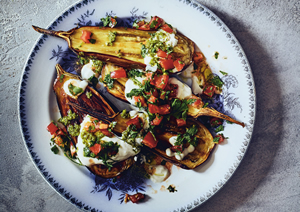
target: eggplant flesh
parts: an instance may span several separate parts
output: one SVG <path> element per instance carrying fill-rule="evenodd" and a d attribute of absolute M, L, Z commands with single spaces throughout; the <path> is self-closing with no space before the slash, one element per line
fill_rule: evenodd
<path fill-rule="evenodd" d="M 172 163 L 184 169 L 194 169 L 206 161 L 210 155 L 214 148 L 216 144 L 213 140 L 213 137 L 207 128 L 199 122 L 191 118 L 187 119 L 187 120 L 187 127 L 191 127 L 192 125 L 196 125 L 198 129 L 197 135 L 195 135 L 198 139 L 198 145 L 196 146 L 194 151 L 186 155 L 182 160 L 177 160 L 174 155 L 171 157 L 166 154 L 166 149 L 172 146 L 169 142 L 170 138 L 184 132 L 185 128 L 173 128 L 167 125 L 163 128 L 167 130 L 163 133 L 155 133 L 156 137 L 159 140 L 158 145 L 151 151 L 162 157 L 167 161 Z"/>
<path fill-rule="evenodd" d="M 67 41 L 70 49 L 77 53 L 83 52 L 87 56 L 92 56 L 100 60 L 113 63 L 126 68 L 136 68 L 145 69 L 144 59 L 141 54 L 141 44 L 146 42 L 151 37 L 150 33 L 154 33 L 156 31 L 144 31 L 131 28 L 119 27 L 111 28 L 107 27 L 87 26 L 72 29 L 68 31 L 54 31 L 40 28 L 36 26 L 32 26 L 36 31 L 45 34 L 62 38 Z M 176 37 L 178 41 L 177 45 L 173 49 L 173 55 L 175 60 L 178 59 L 185 64 L 184 68 L 180 71 L 182 71 L 187 67 L 192 64 L 192 57 L 195 49 L 193 41 L 181 34 L 177 32 Z M 86 43 L 80 38 L 84 29 L 92 33 L 92 37 L 95 41 L 95 43 Z M 115 41 L 110 45 L 108 45 L 110 33 L 116 33 Z"/>
<path fill-rule="evenodd" d="M 85 108 L 90 108 L 104 114 L 109 115 L 115 115 L 116 113 L 110 105 L 98 92 L 88 85 L 85 92 L 80 95 L 75 99 L 66 94 L 63 88 L 65 82 L 70 79 L 80 79 L 78 76 L 65 72 L 60 65 L 56 65 L 57 77 L 54 83 L 53 88 L 56 95 L 57 101 L 60 111 L 62 117 L 67 115 L 69 110 L 79 115 L 78 120 L 81 124 L 83 117 L 87 114 L 72 105 L 79 105 Z M 134 163 L 133 156 L 127 159 L 116 163 L 110 171 L 106 166 L 99 164 L 94 164 L 88 167 L 87 168 L 94 174 L 104 178 L 111 178 L 116 176 L 130 167 Z M 86 91 L 92 93 L 92 95 L 89 99 L 86 95 Z M 72 137 L 73 142 L 76 144 L 77 142 L 77 137 Z"/>

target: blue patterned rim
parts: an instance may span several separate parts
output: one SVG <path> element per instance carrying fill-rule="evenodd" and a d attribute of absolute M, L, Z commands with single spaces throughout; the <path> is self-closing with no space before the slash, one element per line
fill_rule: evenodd
<path fill-rule="evenodd" d="M 237 157 L 237 159 L 220 182 L 217 182 L 213 189 L 185 206 L 182 206 L 179 210 L 180 212 L 189 211 L 202 204 L 222 188 L 225 183 L 229 180 L 239 165 L 245 154 L 249 145 L 252 135 L 255 120 L 256 108 L 256 98 L 255 87 L 252 72 L 249 63 L 243 50 L 237 39 L 225 24 L 211 11 L 199 3 L 189 0 L 177 0 L 183 4 L 184 4 L 193 8 L 203 14 L 215 24 L 226 36 L 236 51 L 246 74 L 248 90 L 250 98 L 249 99 L 249 106 L 250 110 L 249 112 L 250 118 L 246 124 L 246 128 L 247 132 Z M 54 179 L 43 164 L 37 153 L 33 151 L 33 146 L 27 125 L 25 98 L 27 86 L 27 81 L 29 77 L 31 66 L 38 52 L 48 38 L 48 35 L 41 35 L 32 49 L 27 61 L 24 67 L 19 89 L 20 89 L 18 107 L 19 105 L 19 113 L 20 127 L 25 144 L 27 148 L 28 152 L 36 167 L 49 184 L 64 198 L 81 209 L 94 212 L 100 212 L 100 210 L 91 207 L 85 204 L 80 201 L 64 188 Z M 79 9 L 95 1 L 93 0 L 84 0 L 74 4 L 66 10 L 52 22 L 48 29 L 55 29 L 60 22 L 70 14 Z M 177 209 L 173 212 L 178 211 Z"/>

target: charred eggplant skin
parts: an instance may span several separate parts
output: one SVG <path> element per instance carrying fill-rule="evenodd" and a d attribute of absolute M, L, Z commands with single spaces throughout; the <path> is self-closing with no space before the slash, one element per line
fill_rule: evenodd
<path fill-rule="evenodd" d="M 114 28 L 93 26 L 76 27 L 68 31 L 54 31 L 40 28 L 36 26 L 32 26 L 34 30 L 41 33 L 62 38 L 67 41 L 70 49 L 77 53 L 83 52 L 87 56 L 92 56 L 98 59 L 106 62 L 110 62 L 122 67 L 131 69 L 134 68 L 145 69 L 146 67 L 144 60 L 141 54 L 141 44 L 146 42 L 151 36 L 150 34 L 156 31 L 144 31 L 131 28 L 119 27 Z M 186 64 L 182 71 L 187 67 L 192 64 L 192 57 L 195 51 L 194 42 L 180 33 L 176 33 L 176 37 L 179 43 L 174 48 L 174 59 L 179 59 Z M 80 38 L 83 30 L 85 30 L 93 33 L 92 37 L 95 41 L 95 43 L 86 43 Z M 112 45 L 108 45 L 109 39 L 109 33 L 116 33 L 116 38 Z"/>

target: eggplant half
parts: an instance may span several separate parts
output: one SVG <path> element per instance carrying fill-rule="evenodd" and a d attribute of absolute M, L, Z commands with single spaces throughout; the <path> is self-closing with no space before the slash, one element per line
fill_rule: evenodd
<path fill-rule="evenodd" d="M 196 107 L 191 105 L 188 105 L 188 115 L 197 118 L 200 116 L 209 116 L 218 118 L 226 120 L 240 125 L 243 127 L 246 125 L 244 123 L 236 120 L 224 114 L 219 112 L 216 110 L 212 108 L 207 107 L 203 107 L 203 101 L 201 104 Z M 115 97 L 124 101 L 127 102 L 127 100 L 125 96 L 125 85 L 128 78 L 118 78 L 114 80 L 113 87 L 109 89 L 104 83 L 104 86 L 106 86 L 108 92 Z M 103 81 L 105 81 L 105 76 L 116 70 L 120 69 L 121 68 L 113 64 L 108 63 L 103 67 L 101 75 Z M 193 97 L 197 97 L 194 94 Z"/>
<path fill-rule="evenodd" d="M 78 121 L 80 125 L 85 115 L 89 115 L 85 111 L 77 109 L 74 105 L 78 105 L 84 108 L 91 108 L 99 113 L 111 116 L 118 114 L 115 111 L 101 95 L 95 90 L 89 86 L 86 87 L 85 91 L 76 98 L 71 97 L 65 92 L 64 87 L 64 83 L 71 79 L 77 80 L 81 79 L 77 76 L 64 71 L 61 66 L 57 64 L 56 67 L 57 73 L 57 77 L 54 83 L 53 88 L 55 92 L 58 104 L 60 111 L 62 117 L 67 116 L 70 110 L 78 115 Z M 87 168 L 93 173 L 104 178 L 111 178 L 116 176 L 130 167 L 134 163 L 133 156 L 123 161 L 117 162 L 109 171 L 106 166 L 99 164 L 94 164 L 88 167 Z M 71 137 L 76 147 L 77 137 Z M 87 98 L 87 92 L 91 94 L 91 96 Z"/>
<path fill-rule="evenodd" d="M 110 62 L 129 69 L 136 68 L 145 69 L 146 67 L 144 60 L 141 54 L 142 43 L 145 43 L 151 36 L 150 34 L 156 31 L 144 31 L 131 28 L 119 27 L 112 28 L 108 27 L 86 26 L 78 28 L 74 28 L 68 31 L 54 31 L 40 28 L 36 26 L 32 26 L 36 31 L 45 34 L 62 38 L 67 41 L 70 49 L 77 53 L 83 52 L 85 56 L 90 56 L 106 62 Z M 179 40 L 173 51 L 174 60 L 178 59 L 185 64 L 184 68 L 181 71 L 192 64 L 192 58 L 194 51 L 194 43 L 189 39 L 178 32 L 175 37 Z M 92 39 L 96 42 L 90 43 L 85 43 L 81 38 L 83 31 L 88 31 L 92 33 Z M 112 32 L 115 36 L 115 40 L 112 45 L 108 45 L 111 34 Z"/>
<path fill-rule="evenodd" d="M 182 168 L 187 169 L 193 169 L 197 167 L 201 164 L 205 162 L 211 153 L 216 144 L 213 140 L 213 137 L 207 128 L 198 121 L 192 118 L 188 118 L 185 126 L 181 127 L 176 126 L 176 121 L 172 120 L 172 119 L 166 123 L 164 125 L 163 129 L 157 127 L 154 132 L 155 136 L 158 141 L 157 147 L 150 149 L 149 147 L 149 151 L 154 153 L 158 156 L 162 157 L 167 161 Z M 175 156 L 168 156 L 166 153 L 166 149 L 171 148 L 172 144 L 169 142 L 171 137 L 177 136 L 180 134 L 184 134 L 188 128 L 193 127 L 191 126 L 196 126 L 197 132 L 193 137 L 197 137 L 197 145 L 194 151 L 186 155 L 182 160 L 178 160 Z M 127 122 L 131 118 L 124 118 L 119 114 L 115 116 L 111 117 L 102 114 L 94 110 L 90 109 L 88 113 L 93 115 L 96 118 L 103 121 L 116 122 L 115 127 L 111 130 L 116 134 L 120 134 L 127 129 Z M 86 110 L 81 107 L 73 105 L 79 110 Z"/>

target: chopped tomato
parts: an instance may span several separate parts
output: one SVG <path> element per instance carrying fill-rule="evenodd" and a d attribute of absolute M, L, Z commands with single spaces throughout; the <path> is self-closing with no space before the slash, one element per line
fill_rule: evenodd
<path fill-rule="evenodd" d="M 173 63 L 178 72 L 179 72 L 184 68 L 185 64 L 184 63 L 179 60 L 181 59 L 178 59 L 173 62 L 175 63 Z"/>
<path fill-rule="evenodd" d="M 136 118 L 131 119 L 125 123 L 129 126 L 131 125 L 135 125 L 137 128 L 138 129 L 142 128 L 141 127 L 139 116 L 134 117 Z"/>
<path fill-rule="evenodd" d="M 92 33 L 91 32 L 86 30 L 82 30 L 82 34 L 80 38 L 82 40 L 86 43 L 90 43 L 89 39 L 90 40 L 91 39 L 91 35 Z"/>
<path fill-rule="evenodd" d="M 113 134 L 109 131 L 106 129 L 101 129 L 100 131 L 105 135 L 109 137 L 112 137 Z"/>
<path fill-rule="evenodd" d="M 47 130 L 51 133 L 49 134 L 54 135 L 58 129 L 58 128 L 52 121 L 47 127 Z"/>
<path fill-rule="evenodd" d="M 93 146 L 91 148 L 90 146 L 90 151 L 94 153 L 96 156 L 101 150 L 101 145 L 97 143 Z"/>
<path fill-rule="evenodd" d="M 168 84 L 165 89 L 167 91 L 171 91 L 169 95 L 169 97 L 172 97 L 173 98 L 177 96 L 178 90 L 178 85 L 176 84 Z"/>
<path fill-rule="evenodd" d="M 111 22 L 109 26 L 112 28 L 115 26 L 116 26 L 117 22 L 115 18 L 111 17 L 110 20 L 111 18 Z"/>
<path fill-rule="evenodd" d="M 90 122 L 86 122 L 84 126 L 84 129 L 88 132 L 96 132 L 97 130 L 95 124 Z"/>
<path fill-rule="evenodd" d="M 211 118 L 210 119 L 210 124 L 212 127 L 216 127 L 221 125 L 222 124 L 222 120 L 218 118 L 213 117 Z"/>
<path fill-rule="evenodd" d="M 161 122 L 163 120 L 163 116 L 160 116 L 156 115 L 155 119 L 151 121 L 151 125 L 153 125 L 158 126 Z"/>
<path fill-rule="evenodd" d="M 163 58 L 168 58 L 169 55 L 165 52 L 159 49 L 158 48 L 157 55 L 158 57 Z"/>
<path fill-rule="evenodd" d="M 134 203 L 137 203 L 145 198 L 144 194 L 140 193 L 137 193 L 133 195 L 129 195 L 128 197 L 130 200 L 131 201 Z"/>
<path fill-rule="evenodd" d="M 99 125 L 98 125 L 100 130 L 104 129 L 108 129 L 109 125 L 105 123 L 100 123 L 99 121 Z"/>
<path fill-rule="evenodd" d="M 150 24 L 150 28 L 152 29 L 156 29 L 162 25 L 163 21 L 163 19 L 158 17 L 159 16 L 156 16 L 152 17 L 152 18 L 149 23 Z"/>
<path fill-rule="evenodd" d="M 153 77 L 153 74 L 155 73 L 151 72 L 147 72 L 146 75 L 146 79 L 144 80 L 149 81 L 150 80 L 151 81 Z"/>
<path fill-rule="evenodd" d="M 60 136 L 56 136 L 54 139 L 54 141 L 58 146 L 63 147 L 64 147 L 64 143 L 62 137 Z"/>
<path fill-rule="evenodd" d="M 163 74 L 161 75 L 156 75 L 155 74 L 154 79 L 150 80 L 150 84 L 151 84 L 158 88 L 163 89 L 167 86 L 169 78 L 169 75 L 167 74 Z"/>
<path fill-rule="evenodd" d="M 70 150 L 72 157 L 76 154 L 76 149 L 74 145 L 73 146 L 73 142 L 70 142 Z"/>
<path fill-rule="evenodd" d="M 118 78 L 126 78 L 127 76 L 126 71 L 122 68 L 119 69 L 114 71 L 110 73 L 111 78 L 115 78 L 113 79 Z"/>
<path fill-rule="evenodd" d="M 157 103 L 157 98 L 154 96 L 152 94 L 148 100 L 148 102 L 153 103 Z"/>
<path fill-rule="evenodd" d="M 175 152 L 179 151 L 182 152 L 183 148 L 182 149 L 182 145 L 175 145 L 174 147 L 173 145 L 170 149 L 174 152 Z"/>
<path fill-rule="evenodd" d="M 142 107 L 146 107 L 147 105 L 144 97 L 142 96 L 133 96 L 133 98 L 135 102 L 136 106 L 138 102 L 140 102 Z"/>
<path fill-rule="evenodd" d="M 151 24 L 147 23 L 143 25 L 138 28 L 140 30 L 149 31 L 150 29 L 150 25 Z"/>
<path fill-rule="evenodd" d="M 201 52 L 195 52 L 193 56 L 193 61 L 196 63 L 201 63 L 199 62 L 203 61 L 204 56 L 203 55 Z"/>
<path fill-rule="evenodd" d="M 214 142 L 219 143 L 223 142 L 225 138 L 223 134 L 217 134 L 214 138 Z"/>
<path fill-rule="evenodd" d="M 177 125 L 179 127 L 187 125 L 186 124 L 186 120 L 182 119 L 176 119 Z"/>
<path fill-rule="evenodd" d="M 152 92 L 152 94 L 154 97 L 158 97 L 159 95 L 157 90 L 155 88 Z"/>
<path fill-rule="evenodd" d="M 144 138 L 142 142 L 143 144 L 151 148 L 153 148 L 157 146 L 158 141 L 153 135 L 151 132 L 148 132 Z"/>
<path fill-rule="evenodd" d="M 158 106 L 151 104 L 148 105 L 149 112 L 154 114 L 157 113 L 161 115 L 165 115 L 170 113 L 170 109 L 171 109 L 170 105 L 166 104 L 164 105 Z"/>
<path fill-rule="evenodd" d="M 205 87 L 203 91 L 204 94 L 210 97 L 212 97 L 214 94 L 216 87 L 213 85 L 209 85 L 205 86 Z"/>
<path fill-rule="evenodd" d="M 167 59 L 161 58 L 159 61 L 159 63 L 162 67 L 163 68 L 166 70 L 173 69 L 175 67 L 173 63 L 173 60 L 171 59 Z"/>
<path fill-rule="evenodd" d="M 191 104 L 191 106 L 196 107 L 198 107 L 202 105 L 202 101 L 199 97 L 195 96 L 191 96 L 193 97 L 190 97 L 190 99 L 195 99 L 195 102 Z"/>
<path fill-rule="evenodd" d="M 169 33 L 172 33 L 173 31 L 173 30 L 168 24 L 164 24 L 161 29 Z"/>

